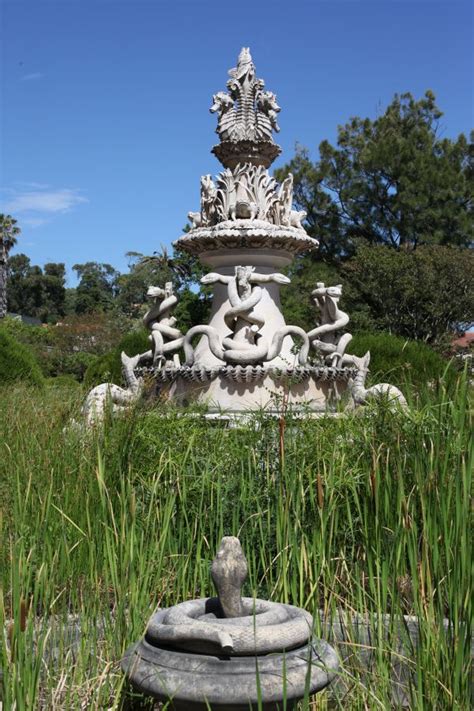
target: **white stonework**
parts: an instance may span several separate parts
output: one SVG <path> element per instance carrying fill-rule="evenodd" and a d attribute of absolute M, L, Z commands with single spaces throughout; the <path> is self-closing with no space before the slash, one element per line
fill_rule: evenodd
<path fill-rule="evenodd" d="M 150 331 L 151 348 L 133 359 L 132 377 L 126 372 L 127 390 L 108 383 L 100 386 L 88 398 L 88 414 L 95 399 L 103 413 L 107 398 L 111 398 L 115 407 L 122 407 L 138 398 L 142 382 L 133 371 L 155 380 L 157 393 L 183 404 L 198 402 L 205 405 L 210 412 L 242 413 L 259 409 L 277 413 L 283 407 L 294 406 L 314 412 L 331 411 L 349 385 L 354 406 L 363 404 L 382 392 L 405 404 L 401 392 L 386 384 L 365 389 L 369 355 L 362 359 L 346 355 L 345 350 L 352 337 L 347 331 L 349 316 L 339 306 L 343 288 L 318 282 L 312 294 L 317 309 L 318 323 L 307 331 L 285 322 L 280 303 L 280 288 L 286 288 L 290 280 L 280 272 L 298 255 L 317 248 L 319 243 L 304 231 L 305 212 L 293 210 L 293 177 L 290 172 L 280 186 L 267 170 L 282 150 L 273 140 L 273 131 L 279 132 L 277 117 L 280 110 L 275 94 L 264 89 L 264 81 L 258 78 L 248 48 L 242 48 L 236 67 L 230 70 L 227 91 L 214 94 L 210 111 L 218 116 L 217 131 L 220 141 L 212 150 L 224 168 L 215 179 L 210 175 L 201 176 L 199 210 L 187 213 L 192 228 L 174 243 L 175 248 L 197 257 L 211 271 L 202 278 L 202 284 L 214 286 L 212 308 L 208 324 L 196 324 L 186 333 L 182 332 L 173 314 L 177 301 L 172 284 L 149 288 L 148 295 L 152 302 L 143 322 Z"/>

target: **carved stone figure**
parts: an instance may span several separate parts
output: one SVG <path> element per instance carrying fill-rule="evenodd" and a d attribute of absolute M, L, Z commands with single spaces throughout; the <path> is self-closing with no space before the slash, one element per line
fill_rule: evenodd
<path fill-rule="evenodd" d="M 201 176 L 201 225 L 211 225 L 214 223 L 216 214 L 216 197 L 217 191 L 210 175 Z"/>
<path fill-rule="evenodd" d="M 151 331 L 150 340 L 153 348 L 140 356 L 141 361 L 152 360 L 154 366 L 170 365 L 173 361 L 166 361 L 166 355 L 178 350 L 182 347 L 184 338 L 180 330 L 175 328 L 176 318 L 170 314 L 179 301 L 173 291 L 173 282 L 167 282 L 164 288 L 152 286 L 148 287 L 147 296 L 153 299 L 152 305 L 143 318 L 144 325 Z"/>
<path fill-rule="evenodd" d="M 207 274 L 201 279 L 201 283 L 208 284 L 219 282 L 228 286 L 228 297 L 231 307 L 224 315 L 224 321 L 232 335 L 222 339 L 217 330 L 210 326 L 202 325 L 191 328 L 184 340 L 186 363 L 190 366 L 194 361 L 194 351 L 191 344 L 192 338 L 199 333 L 207 336 L 212 353 L 218 358 L 228 363 L 241 364 L 251 364 L 272 360 L 279 355 L 284 338 L 291 335 L 301 338 L 303 342 L 299 355 L 299 362 L 302 366 L 306 361 L 309 349 L 309 340 L 303 329 L 295 326 L 286 326 L 276 331 L 269 345 L 263 338 L 260 331 L 265 322 L 264 318 L 254 313 L 254 309 L 263 296 L 260 284 L 272 282 L 287 284 L 290 280 L 280 273 L 264 274 L 255 273 L 254 268 L 237 266 L 233 277 L 215 273 Z"/>
<path fill-rule="evenodd" d="M 299 229 L 304 229 L 302 223 L 308 214 L 305 210 L 301 211 L 291 210 L 290 215 L 290 226 Z"/>
<path fill-rule="evenodd" d="M 349 316 L 339 308 L 338 304 L 342 294 L 342 286 L 326 287 L 323 282 L 317 282 L 317 288 L 311 293 L 320 312 L 320 325 L 308 332 L 308 337 L 313 348 L 323 355 L 324 359 L 334 367 L 340 364 L 346 348 L 353 336 L 348 333 L 341 335 L 337 333 L 349 323 Z"/>
<path fill-rule="evenodd" d="M 293 197 L 293 176 L 290 172 L 282 183 L 278 192 L 278 197 L 273 206 L 273 223 L 284 226 L 289 226 L 291 217 Z"/>
<path fill-rule="evenodd" d="M 174 711 L 217 709 L 221 711 L 239 711 L 262 708 L 266 711 L 295 710 L 299 700 L 324 688 L 336 676 L 339 666 L 337 654 L 329 645 L 314 636 L 315 623 L 311 614 L 305 610 L 291 605 L 242 596 L 242 586 L 247 576 L 247 563 L 238 538 L 227 536 L 222 539 L 217 555 L 211 566 L 211 575 L 219 596 L 185 601 L 171 607 L 156 610 L 147 624 L 145 638 L 128 649 L 122 662 L 122 667 L 134 687 L 142 693 L 168 705 L 171 700 Z"/>
<path fill-rule="evenodd" d="M 187 216 L 188 218 L 191 222 L 192 228 L 196 228 L 202 226 L 202 221 L 201 212 L 196 212 L 190 211 Z"/>
<path fill-rule="evenodd" d="M 222 140 L 231 140 L 236 120 L 236 113 L 234 107 L 234 99 L 228 94 L 221 91 L 214 95 L 213 96 L 213 103 L 210 109 L 211 114 L 212 113 L 218 112 L 218 123 L 216 131 Z"/>
<path fill-rule="evenodd" d="M 128 357 L 123 351 L 121 355 L 122 367 L 122 371 L 127 387 L 123 388 L 111 383 L 104 383 L 97 386 L 92 389 L 87 396 L 81 411 L 87 428 L 101 424 L 103 421 L 108 407 L 112 407 L 112 412 L 123 412 L 130 408 L 139 398 L 143 389 L 143 379 L 137 378 L 134 371 L 140 360 L 141 356 Z"/>
<path fill-rule="evenodd" d="M 279 132 L 280 129 L 277 123 L 277 115 L 281 109 L 278 105 L 276 100 L 276 96 L 273 92 L 267 91 L 259 91 L 256 96 L 257 120 L 257 138 L 271 140 L 272 138 L 272 131 Z"/>
<path fill-rule="evenodd" d="M 211 566 L 211 576 L 218 593 L 220 604 L 225 617 L 241 617 L 245 615 L 241 594 L 241 589 L 248 573 L 248 565 L 238 537 L 227 536 L 222 538 L 219 548 Z"/>
<path fill-rule="evenodd" d="M 365 382 L 369 371 L 370 357 L 369 351 L 361 358 L 351 355 L 345 355 L 343 359 L 343 363 L 353 365 L 357 368 L 357 373 L 355 377 L 349 384 L 349 390 L 351 394 L 352 401 L 348 409 L 353 409 L 366 404 L 377 399 L 385 399 L 392 406 L 398 406 L 404 409 L 408 408 L 407 402 L 403 394 L 397 387 L 387 383 L 379 383 L 365 389 Z"/>

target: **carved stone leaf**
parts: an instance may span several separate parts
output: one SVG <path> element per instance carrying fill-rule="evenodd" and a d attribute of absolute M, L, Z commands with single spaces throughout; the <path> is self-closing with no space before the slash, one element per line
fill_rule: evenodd
<path fill-rule="evenodd" d="M 226 171 L 220 173 L 217 178 L 216 210 L 218 219 L 218 221 L 223 221 L 227 220 L 230 211 L 231 205 L 235 203 L 235 180 L 234 176 L 230 170 L 226 168 Z"/>

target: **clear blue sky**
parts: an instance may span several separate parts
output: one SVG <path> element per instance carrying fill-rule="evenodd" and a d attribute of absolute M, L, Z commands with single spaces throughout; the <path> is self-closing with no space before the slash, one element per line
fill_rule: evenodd
<path fill-rule="evenodd" d="M 281 106 L 279 142 L 284 150 L 275 167 L 290 159 L 298 141 L 316 154 L 321 139 L 335 140 L 337 127 L 352 115 L 375 117 L 390 101 L 394 93 L 409 91 L 419 98 L 428 87 L 434 91 L 443 114 L 444 134 L 452 137 L 473 127 L 472 10 L 464 0 L 289 0 L 215 1 L 157 0 L 2 0 L 2 101 L 1 210 L 14 214 L 23 231 L 16 251 L 26 252 L 35 264 L 61 260 L 69 266 L 91 260 L 110 263 L 120 270 L 126 270 L 125 252 L 132 250 L 149 254 L 180 236 L 188 211 L 199 209 L 199 175 L 218 172 L 220 166 L 209 150 L 216 141 L 216 118 L 208 112 L 213 92 L 225 89 L 228 69 L 234 66 L 241 46 L 250 46 L 258 75 L 277 96 Z"/>

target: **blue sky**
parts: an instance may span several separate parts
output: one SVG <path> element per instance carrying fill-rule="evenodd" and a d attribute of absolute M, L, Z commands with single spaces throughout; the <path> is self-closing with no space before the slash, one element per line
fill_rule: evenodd
<path fill-rule="evenodd" d="M 471 130 L 473 122 L 472 19 L 471 3 L 460 0 L 288 0 L 227 2 L 172 0 L 2 0 L 2 134 L 0 210 L 16 216 L 23 231 L 16 251 L 26 252 L 34 263 L 65 261 L 72 285 L 71 265 L 91 260 L 108 262 L 123 272 L 127 267 L 125 252 L 132 250 L 149 254 L 180 236 L 188 211 L 199 209 L 199 175 L 219 172 L 220 165 L 209 151 L 217 140 L 215 115 L 208 114 L 212 94 L 225 88 L 228 69 L 234 66 L 241 46 L 249 46 L 259 75 L 277 95 L 280 106 L 278 141 L 284 150 L 275 167 L 292 158 L 296 142 L 306 145 L 315 157 L 321 139 L 335 140 L 337 127 L 353 115 L 376 117 L 397 92 L 409 91 L 419 98 L 428 87 L 434 91 L 441 109 L 444 134 L 450 137 Z"/>

